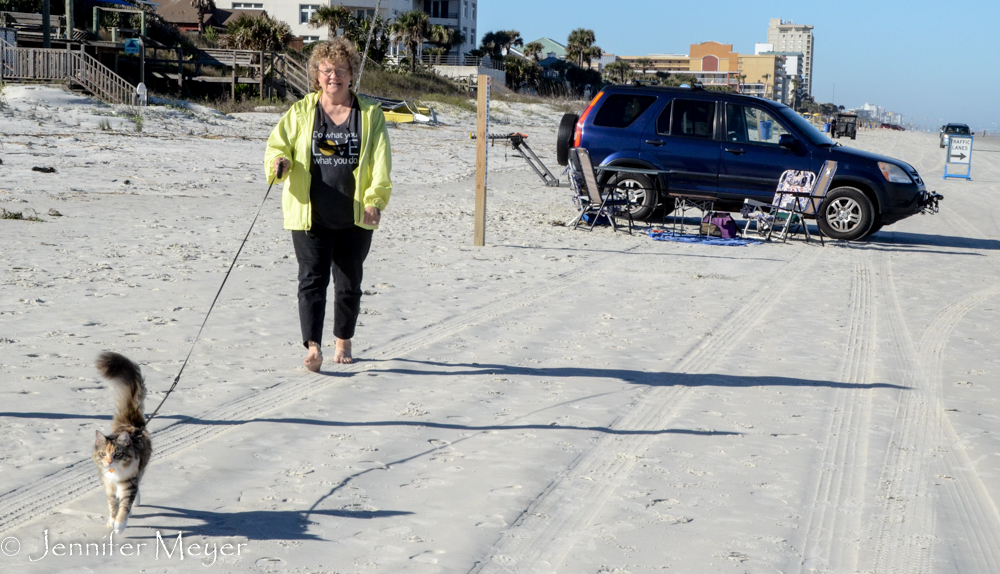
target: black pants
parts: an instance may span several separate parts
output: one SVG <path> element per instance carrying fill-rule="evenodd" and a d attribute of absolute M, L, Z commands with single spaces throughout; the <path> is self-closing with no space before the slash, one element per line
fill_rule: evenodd
<path fill-rule="evenodd" d="M 350 339 L 354 336 L 355 328 L 360 309 L 360 301 L 362 293 L 363 263 L 369 251 L 373 232 L 359 227 L 334 230 L 318 228 L 308 231 L 291 231 L 299 270 L 298 302 L 303 344 L 307 346 L 310 340 L 322 345 L 322 340 L 327 298 L 327 291 L 332 273 L 334 285 L 334 335 L 341 339 Z"/>

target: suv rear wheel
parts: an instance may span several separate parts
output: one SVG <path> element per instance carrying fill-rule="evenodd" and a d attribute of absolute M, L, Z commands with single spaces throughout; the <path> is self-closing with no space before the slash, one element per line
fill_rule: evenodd
<path fill-rule="evenodd" d="M 579 118 L 576 114 L 565 113 L 560 123 L 557 134 L 557 163 L 561 166 L 568 166 L 569 150 L 572 146 L 576 124 Z"/>
<path fill-rule="evenodd" d="M 645 220 L 651 216 L 656 206 L 657 200 L 657 193 L 653 181 L 644 174 L 635 174 L 624 172 L 616 172 L 608 182 L 608 186 L 613 186 L 619 191 L 628 195 L 629 207 L 634 220 Z"/>
<path fill-rule="evenodd" d="M 872 226 L 874 217 L 874 209 L 871 202 L 864 193 L 854 187 L 839 187 L 830 191 L 821 208 L 821 216 L 816 219 L 821 230 L 826 236 L 840 240 L 855 240 L 864 237 Z"/>

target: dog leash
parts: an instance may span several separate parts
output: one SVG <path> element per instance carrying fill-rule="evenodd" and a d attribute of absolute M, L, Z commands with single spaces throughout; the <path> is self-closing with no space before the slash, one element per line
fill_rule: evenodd
<path fill-rule="evenodd" d="M 284 172 L 284 164 L 280 163 L 276 173 L 276 177 L 272 180 L 252 222 L 231 264 L 228 269 L 216 294 L 208 310 L 195 339 L 185 359 L 172 384 L 154 411 L 147 417 L 145 421 L 147 425 L 156 415 L 166 400 L 175 389 L 199 339 L 211 313 L 220 295 L 241 252 L 247 241 L 267 199 L 275 181 L 281 178 Z"/>

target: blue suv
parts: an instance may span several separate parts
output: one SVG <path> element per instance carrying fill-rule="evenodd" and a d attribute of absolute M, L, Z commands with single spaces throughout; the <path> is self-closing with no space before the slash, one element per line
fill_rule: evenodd
<path fill-rule="evenodd" d="M 836 144 L 786 105 L 771 100 L 703 89 L 632 86 L 611 86 L 598 93 L 581 116 L 566 113 L 561 122 L 557 145 L 557 160 L 565 166 L 571 146 L 587 148 L 595 164 L 660 170 L 659 176 L 618 172 L 604 182 L 629 191 L 635 219 L 648 219 L 659 206 L 668 212 L 673 209 L 673 195 L 716 199 L 716 209 L 738 211 L 746 198 L 770 202 L 784 170 L 818 171 L 825 160 L 838 161 L 838 170 L 816 221 L 826 236 L 849 241 L 865 237 L 892 223 L 925 210 L 934 210 L 940 195 L 928 191 L 916 170 L 906 162 Z"/>

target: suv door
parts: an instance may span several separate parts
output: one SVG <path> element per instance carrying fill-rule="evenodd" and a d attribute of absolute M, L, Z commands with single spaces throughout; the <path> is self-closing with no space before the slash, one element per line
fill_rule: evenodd
<path fill-rule="evenodd" d="M 725 141 L 722 145 L 721 168 L 719 179 L 719 198 L 740 201 L 748 197 L 759 201 L 770 202 L 777 187 L 781 174 L 787 170 L 812 170 L 812 156 L 803 148 L 795 152 L 778 145 L 779 137 L 786 133 L 794 133 L 774 114 L 760 106 L 749 103 L 724 102 L 725 130 Z"/>
<path fill-rule="evenodd" d="M 714 100 L 678 97 L 669 102 L 654 122 L 650 122 L 642 136 L 641 158 L 669 172 L 667 176 L 668 193 L 675 195 L 690 195 L 702 197 L 715 197 L 718 189 L 718 177 L 720 165 L 720 142 L 716 139 L 717 105 Z"/>

